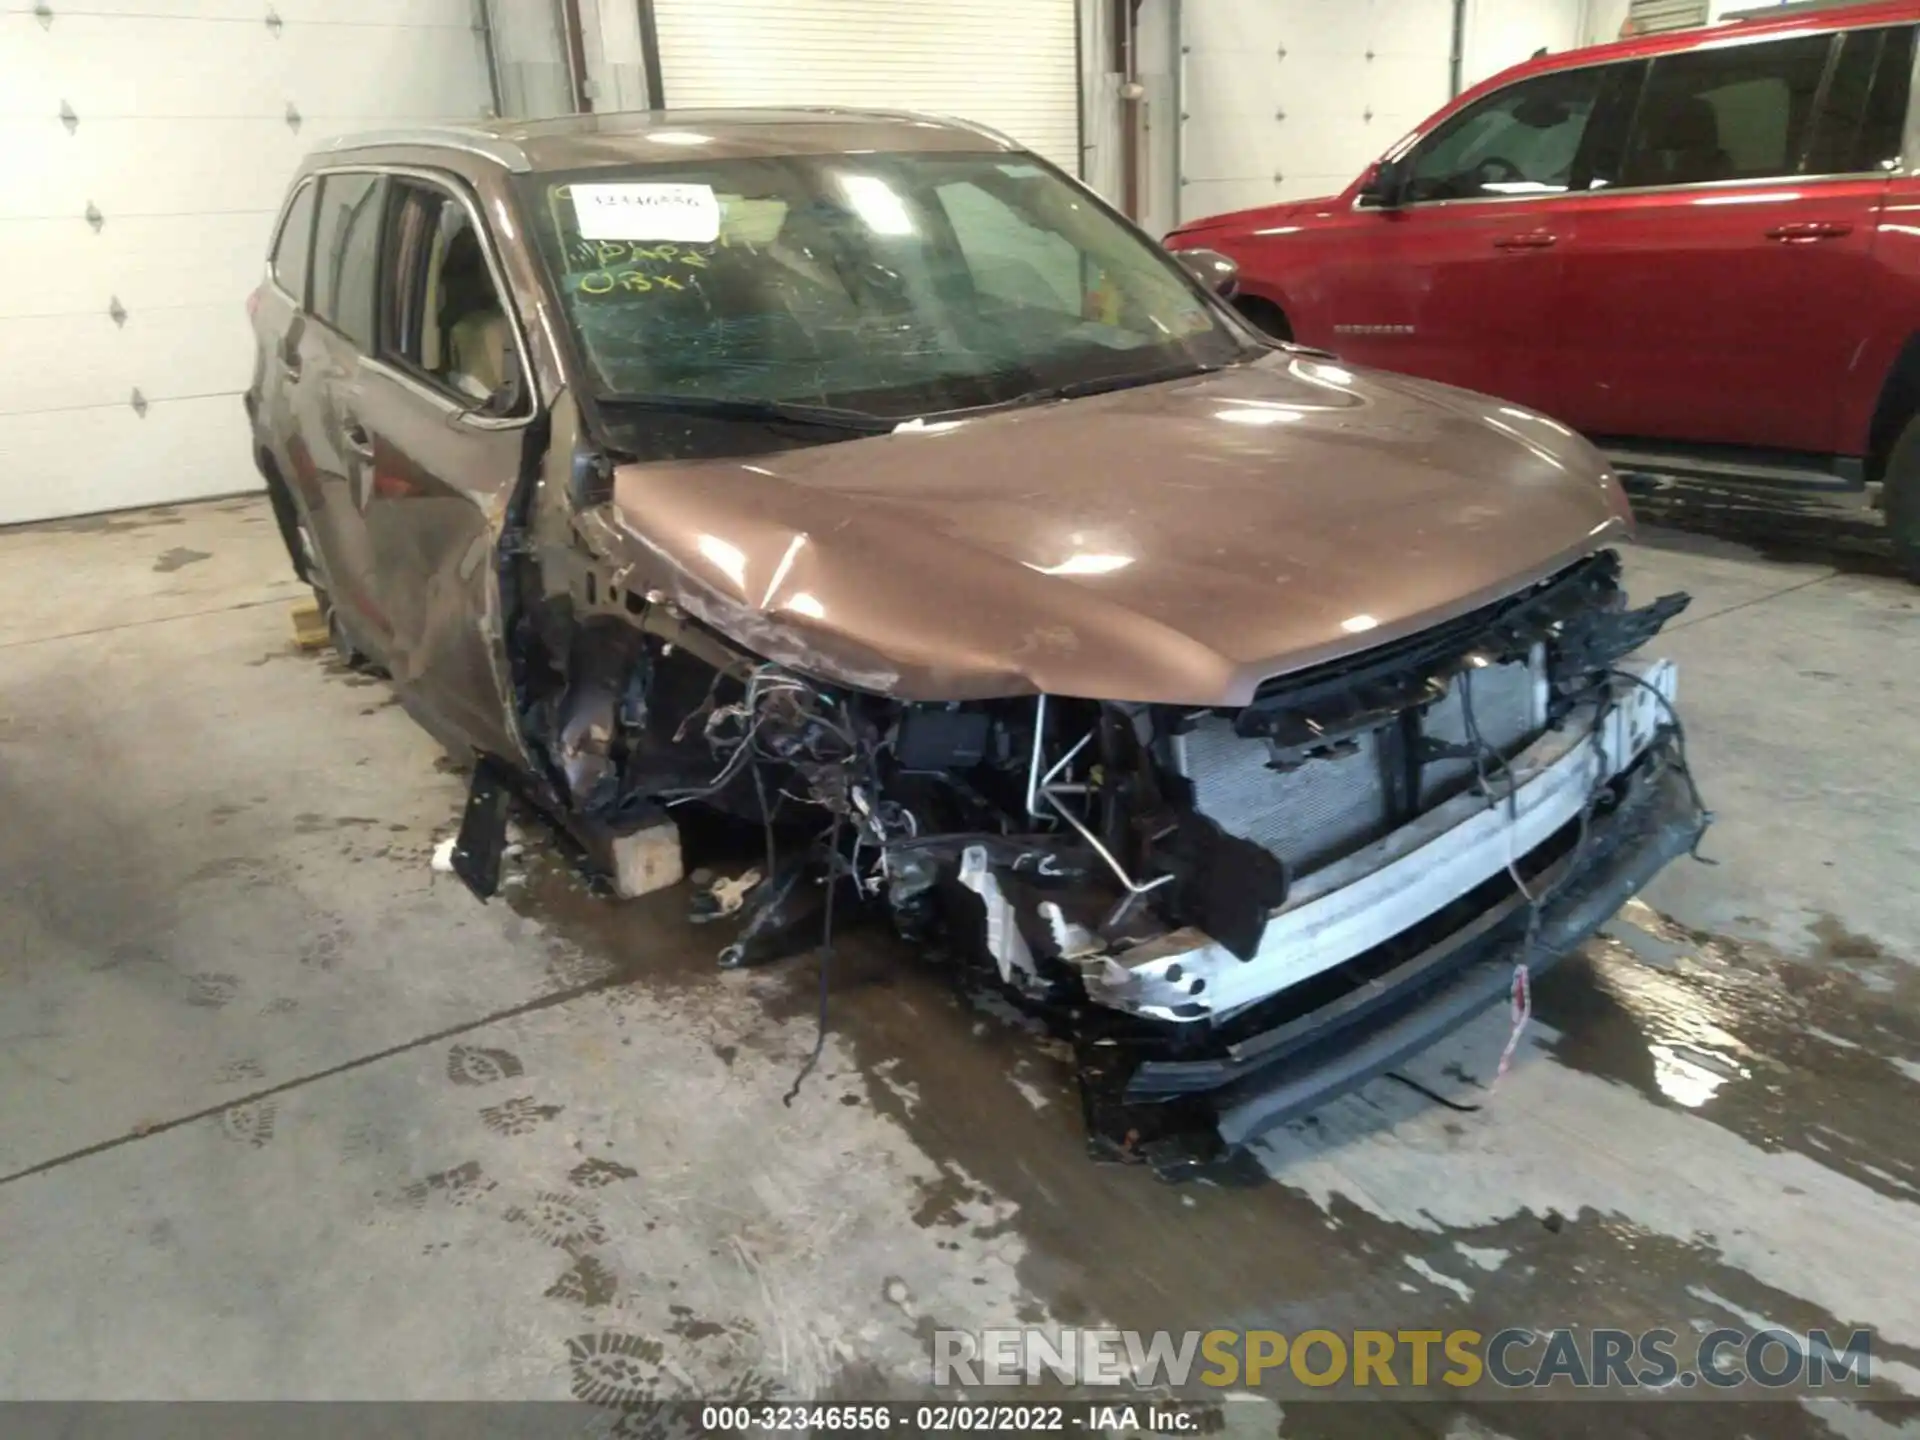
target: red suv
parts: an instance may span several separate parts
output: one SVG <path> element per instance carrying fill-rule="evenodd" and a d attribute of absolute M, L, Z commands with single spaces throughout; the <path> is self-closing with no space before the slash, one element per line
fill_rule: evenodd
<path fill-rule="evenodd" d="M 1239 266 L 1241 308 L 1269 331 L 1365 362 L 1488 392 L 1559 417 L 1602 444 L 1622 469 L 1693 476 L 1792 501 L 1882 508 L 1902 562 L 1920 571 L 1920 140 L 1911 87 L 1920 0 L 1839 6 L 1795 5 L 1752 18 L 1532 60 L 1463 94 L 1336 197 L 1279 204 L 1187 223 L 1167 238 L 1169 249 L 1219 251 Z"/>

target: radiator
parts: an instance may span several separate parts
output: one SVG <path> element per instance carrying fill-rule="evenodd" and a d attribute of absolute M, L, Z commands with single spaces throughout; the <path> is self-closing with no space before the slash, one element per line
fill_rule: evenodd
<path fill-rule="evenodd" d="M 1446 697 L 1427 708 L 1421 725 L 1425 736 L 1454 745 L 1468 744 L 1463 687 L 1471 687 L 1472 711 L 1481 740 L 1503 757 L 1517 752 L 1533 739 L 1538 726 L 1533 671 L 1527 663 L 1515 663 L 1466 671 L 1453 682 Z M 1422 771 L 1422 807 L 1433 806 L 1461 791 L 1475 778 L 1476 770 L 1472 759 L 1431 760 Z M 1497 765 L 1487 766 L 1497 779 Z"/>
<path fill-rule="evenodd" d="M 1311 761 L 1295 769 L 1280 772 L 1269 767 L 1266 741 L 1237 737 L 1228 718 L 1209 715 L 1182 738 L 1183 772 L 1194 786 L 1195 808 L 1229 833 L 1257 843 L 1286 862 L 1293 874 L 1305 874 L 1377 838 L 1388 825 L 1388 804 L 1375 735 L 1360 736 L 1352 755 Z"/>
<path fill-rule="evenodd" d="M 1176 742 L 1176 764 L 1193 786 L 1196 808 L 1227 832 L 1261 845 L 1286 862 L 1293 874 L 1307 874 L 1377 839 L 1390 829 L 1391 817 L 1377 734 L 1358 737 L 1352 754 L 1313 760 L 1284 772 L 1269 767 L 1269 748 L 1264 740 L 1239 738 L 1229 717 L 1208 715 Z M 1456 680 L 1446 697 L 1428 707 L 1422 717 L 1423 734 L 1451 744 L 1468 743 L 1460 685 L 1471 684 L 1474 719 L 1482 740 L 1504 757 L 1524 747 L 1536 735 L 1538 706 L 1532 668 L 1523 662 L 1475 670 L 1470 681 Z M 1437 804 L 1473 783 L 1476 769 L 1471 759 L 1433 760 L 1422 769 L 1422 809 Z"/>

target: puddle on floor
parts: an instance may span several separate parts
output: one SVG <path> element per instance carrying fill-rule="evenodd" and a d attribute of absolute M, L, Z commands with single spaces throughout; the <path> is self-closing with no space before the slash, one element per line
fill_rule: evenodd
<path fill-rule="evenodd" d="M 1258 1166 L 1183 1187 L 1087 1159 L 1072 1068 L 1063 1048 L 954 987 L 946 971 L 871 924 L 842 931 L 829 977 L 829 1026 L 857 1061 L 870 1107 L 898 1124 L 937 1168 L 909 1218 L 975 1246 L 1014 1232 L 1024 1244 L 1017 1275 L 1036 1316 L 1141 1329 L 1423 1327 L 1577 1324 L 1695 1329 L 1762 1314 L 1772 1324 L 1839 1331 L 1881 1316 L 1839 1315 L 1730 1261 L 1710 1192 L 1692 1230 L 1659 1232 L 1630 1214 L 1633 1204 L 1538 1209 L 1517 1199 L 1471 1224 L 1420 1209 L 1420 1186 L 1465 1164 L 1497 1195 L 1502 1165 L 1555 1163 L 1551 1154 L 1517 1161 L 1486 1136 L 1493 1118 L 1451 1112 L 1408 1089 L 1381 1082 L 1290 1128 Z M 1702 1118 L 1764 1152 L 1789 1150 L 1903 1205 L 1920 1196 L 1920 1147 L 1909 1123 L 1916 1080 L 1894 1062 L 1920 1056 L 1920 988 L 1906 964 L 1834 921 L 1820 922 L 1810 958 L 1682 929 L 1637 903 L 1580 957 L 1539 981 L 1540 1048 L 1505 1083 L 1529 1104 L 1552 1066 L 1632 1089 L 1650 1105 Z M 645 1024 L 646 996 L 672 991 L 678 1006 L 745 981 L 760 1016 L 729 1042 L 785 1056 L 811 1034 L 819 970 L 812 954 L 723 981 L 718 930 L 688 924 L 681 890 L 620 906 L 596 895 L 563 860 L 537 858 L 509 902 L 551 934 L 555 985 L 608 977 L 608 998 Z M 1566 1409 L 1509 1406 L 1487 1434 L 1568 1435 Z M 1431 1076 L 1443 1092 L 1470 1096 L 1480 1081 L 1455 1058 Z M 1784 1405 L 1770 1434 L 1829 1434 L 1824 1423 Z M 1920 1386 L 1920 1353 L 1885 1341 L 1875 1354 Z M 1408 1434 L 1442 1434 L 1465 1413 L 1429 1405 Z M 1383 1152 L 1399 1194 L 1357 1202 L 1340 1190 L 1378 1183 Z M 1317 1410 L 1313 1424 L 1281 1434 L 1347 1434 Z M 1303 1155 L 1338 1177 L 1323 1189 L 1300 1166 Z M 1733 1171 L 1700 1180 L 1738 1188 L 1753 1178 Z M 968 1220 L 989 1197 L 1000 1219 Z M 1901 1394 L 1894 1382 L 1876 1382 L 1875 1395 Z"/>
<path fill-rule="evenodd" d="M 1539 980 L 1534 1013 L 1557 1033 L 1549 1052 L 1574 1069 L 1632 1086 L 1656 1104 L 1692 1110 L 1765 1150 L 1796 1150 L 1892 1199 L 1920 1202 L 1920 1132 L 1910 1123 L 1920 1086 L 1920 971 L 1827 916 L 1812 925 L 1812 955 L 1798 959 L 1764 944 L 1689 931 L 1635 900 L 1578 956 Z"/>

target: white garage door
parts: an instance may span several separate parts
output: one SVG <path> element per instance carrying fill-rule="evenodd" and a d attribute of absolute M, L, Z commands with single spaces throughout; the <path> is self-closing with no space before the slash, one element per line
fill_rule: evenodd
<path fill-rule="evenodd" d="M 252 342 L 243 302 L 261 273 L 269 229 L 294 164 L 331 134 L 433 117 L 477 117 L 489 101 L 483 43 L 472 27 L 472 0 L 89 0 L 73 9 L 50 0 L 44 17 L 25 7 L 0 14 L 0 459 L 0 523 L 67 515 L 257 488 L 240 396 L 251 377 Z"/>
<path fill-rule="evenodd" d="M 1074 174 L 1080 173 L 1075 0 L 787 0 L 655 0 L 664 89 L 669 109 L 762 105 L 824 105 L 911 109 L 961 117 L 998 129 Z"/>
<path fill-rule="evenodd" d="M 1453 7 L 1449 0 L 1204 0 L 1183 6 L 1182 148 L 1179 214 L 1188 219 L 1289 199 L 1339 192 L 1369 163 L 1448 100 Z"/>

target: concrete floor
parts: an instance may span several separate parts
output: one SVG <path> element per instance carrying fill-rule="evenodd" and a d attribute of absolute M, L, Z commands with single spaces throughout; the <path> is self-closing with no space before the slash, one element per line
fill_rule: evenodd
<path fill-rule="evenodd" d="M 1586 955 L 1547 978 L 1516 1070 L 1489 1089 L 1506 1022 L 1493 1015 L 1410 1072 L 1470 1112 L 1383 1080 L 1263 1147 L 1264 1183 L 1175 1187 L 1085 1160 L 1068 1067 L 1016 1029 L 957 1001 L 936 972 L 877 937 L 848 944 L 823 1061 L 789 1109 L 781 1100 L 813 1039 L 812 962 L 724 976 L 674 894 L 622 908 L 593 898 L 538 846 L 505 899 L 482 907 L 428 861 L 459 815 L 464 783 L 376 681 L 290 649 L 291 580 L 264 502 L 245 499 L 0 534 L 0 1397 L 514 1397 L 916 1393 L 926 1375 L 926 1330 L 1051 1320 L 1149 1328 L 1606 1324 L 1876 1326 L 1878 1389 L 1920 1394 L 1920 888 L 1919 592 L 1898 582 L 1658 532 L 1630 555 L 1638 595 L 1685 587 L 1696 601 L 1655 647 L 1678 658 L 1696 766 L 1719 818 L 1701 864 L 1674 867 Z M 1779 1407 L 1765 1425 L 1703 1418 L 1693 1434 L 1895 1433 L 1870 1415 Z M 1430 1406 L 1405 1433 L 1573 1434 L 1566 1407 L 1514 1407 L 1485 1428 Z M 1337 1408 L 1281 1421 L 1281 1434 L 1377 1433 Z"/>

